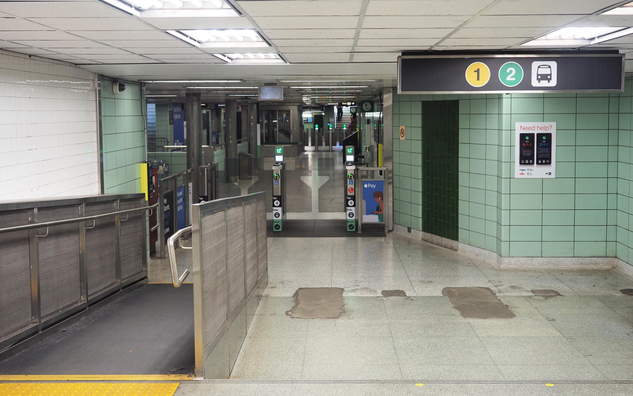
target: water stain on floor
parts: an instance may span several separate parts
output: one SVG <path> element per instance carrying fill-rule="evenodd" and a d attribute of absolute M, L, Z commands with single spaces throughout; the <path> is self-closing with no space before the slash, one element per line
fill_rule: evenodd
<path fill-rule="evenodd" d="M 343 315 L 345 311 L 343 296 L 344 288 L 299 288 L 293 295 L 294 306 L 285 314 L 293 318 L 308 319 L 337 319 Z"/>
<path fill-rule="evenodd" d="M 509 319 L 515 317 L 514 313 L 509 309 L 509 307 L 499 300 L 496 295 L 491 289 L 482 287 L 447 287 L 442 290 L 442 294 L 448 297 L 454 308 L 459 311 L 464 318 L 491 319 Z"/>
<path fill-rule="evenodd" d="M 562 296 L 561 294 L 554 290 L 546 289 L 534 289 L 530 292 L 536 296 L 541 297 L 553 297 Z"/>
<path fill-rule="evenodd" d="M 620 292 L 626 295 L 633 296 L 633 289 L 621 289 Z"/>
<path fill-rule="evenodd" d="M 407 297 L 406 292 L 402 290 L 382 290 L 381 293 L 383 297 Z"/>

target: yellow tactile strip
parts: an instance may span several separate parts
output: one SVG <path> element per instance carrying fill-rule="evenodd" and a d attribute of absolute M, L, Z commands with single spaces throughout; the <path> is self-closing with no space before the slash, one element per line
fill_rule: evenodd
<path fill-rule="evenodd" d="M 14 383 L 6 384 L 0 384 L 0 395 L 5 396 L 172 396 L 178 387 L 180 383 Z"/>

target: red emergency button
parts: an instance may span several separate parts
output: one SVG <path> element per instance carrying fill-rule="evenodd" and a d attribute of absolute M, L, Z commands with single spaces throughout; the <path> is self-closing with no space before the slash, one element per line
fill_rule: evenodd
<path fill-rule="evenodd" d="M 348 189 L 348 193 L 351 194 L 355 193 L 354 192 L 354 187 L 349 187 Z"/>

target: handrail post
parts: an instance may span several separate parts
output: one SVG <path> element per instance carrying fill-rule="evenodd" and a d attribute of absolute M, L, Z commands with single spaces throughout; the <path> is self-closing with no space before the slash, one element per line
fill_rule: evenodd
<path fill-rule="evenodd" d="M 164 217 L 164 203 L 165 185 L 165 181 L 161 180 L 159 183 L 159 191 L 157 217 L 158 215 L 157 221 L 158 227 L 157 231 L 158 253 L 159 258 L 166 258 L 165 250 L 165 246 Z"/>
<path fill-rule="evenodd" d="M 174 287 L 179 288 L 190 273 L 189 269 L 185 269 L 185 270 L 181 276 L 178 276 L 178 271 L 174 244 L 176 240 L 180 240 L 182 234 L 192 231 L 192 227 L 190 226 L 179 230 L 172 235 L 168 240 L 167 245 L 169 256 L 170 265 L 173 283 Z M 191 249 L 190 247 L 185 249 Z"/>

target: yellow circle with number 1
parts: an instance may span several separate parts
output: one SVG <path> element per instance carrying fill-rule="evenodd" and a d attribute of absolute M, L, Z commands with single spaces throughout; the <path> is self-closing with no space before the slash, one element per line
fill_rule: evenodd
<path fill-rule="evenodd" d="M 467 81 L 471 86 L 476 87 L 481 87 L 485 85 L 489 82 L 491 74 L 489 67 L 485 63 L 479 62 L 475 62 L 470 64 L 466 70 L 465 76 Z"/>

